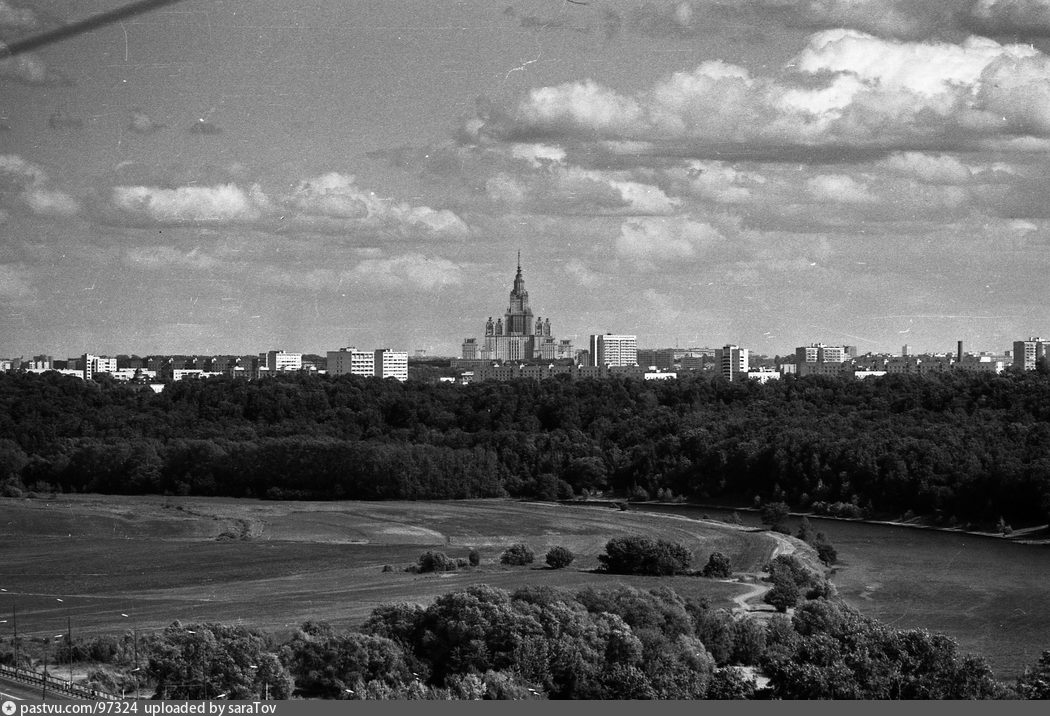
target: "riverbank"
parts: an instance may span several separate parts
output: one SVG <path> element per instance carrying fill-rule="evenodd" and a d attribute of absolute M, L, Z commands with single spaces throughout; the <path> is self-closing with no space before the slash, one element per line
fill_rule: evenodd
<path fill-rule="evenodd" d="M 948 527 L 926 523 L 923 517 L 917 517 L 907 520 L 873 519 L 843 517 L 812 512 L 789 512 L 787 516 L 798 519 L 804 518 L 861 524 L 876 525 L 933 531 L 995 539 L 1019 544 L 1050 545 L 1050 524 L 1013 529 L 1008 533 L 967 529 L 960 527 Z M 627 501 L 611 499 L 592 498 L 584 500 L 562 500 L 561 504 L 579 504 L 608 507 L 616 509 L 625 504 L 630 511 L 644 506 L 669 507 L 684 507 L 689 509 L 744 513 L 757 515 L 761 512 L 761 508 L 688 502 L 666 501 Z"/>

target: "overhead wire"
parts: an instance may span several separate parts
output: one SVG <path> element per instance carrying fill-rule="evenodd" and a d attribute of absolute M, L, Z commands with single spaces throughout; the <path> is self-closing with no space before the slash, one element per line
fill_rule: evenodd
<path fill-rule="evenodd" d="M 51 44 L 107 25 L 119 22 L 127 18 L 173 4 L 183 0 L 140 0 L 121 7 L 25 38 L 6 43 L 0 42 L 0 59 L 13 56 Z"/>

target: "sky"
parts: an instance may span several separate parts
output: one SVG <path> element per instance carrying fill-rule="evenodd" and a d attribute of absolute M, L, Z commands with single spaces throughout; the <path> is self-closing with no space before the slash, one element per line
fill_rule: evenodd
<path fill-rule="evenodd" d="M 861 353 L 912 351 L 1008 351 L 1013 341 L 1050 332 L 1046 290 L 1050 253 L 1050 0 L 354 0 L 186 0 L 0 62 L 0 356 L 151 353 L 248 354 L 271 350 L 318 353 L 352 345 L 458 355 L 461 342 L 506 310 L 519 249 L 532 310 L 583 348 L 590 333 L 636 333 L 640 347 L 740 345 L 772 357 L 813 342 L 856 345 Z M 0 0 L 0 40 L 13 41 L 123 5 L 116 0 Z"/>

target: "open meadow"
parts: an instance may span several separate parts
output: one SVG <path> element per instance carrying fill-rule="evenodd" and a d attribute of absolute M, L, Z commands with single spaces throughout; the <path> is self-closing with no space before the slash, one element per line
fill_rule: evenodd
<path fill-rule="evenodd" d="M 4 499 L 0 505 L 0 614 L 3 638 L 11 636 L 16 614 L 18 634 L 24 638 L 51 637 L 71 627 L 74 635 L 160 629 L 177 619 L 186 622 L 214 621 L 247 625 L 283 635 L 308 619 L 328 621 L 341 628 L 357 625 L 379 604 L 403 601 L 425 603 L 439 595 L 481 582 L 509 589 L 528 584 L 576 588 L 624 583 L 642 587 L 670 586 L 683 595 L 707 596 L 715 606 L 733 607 L 732 598 L 749 590 L 749 586 L 694 577 L 627 577 L 593 572 L 608 539 L 635 533 L 682 542 L 694 552 L 694 568 L 701 568 L 713 550 L 729 555 L 736 571 L 756 572 L 771 558 L 778 544 L 770 535 L 717 522 L 581 506 L 490 500 L 443 502 L 288 502 L 186 497 L 62 495 L 49 499 Z M 413 574 L 403 570 L 430 548 L 465 558 L 472 547 L 482 554 L 478 568 L 443 574 Z M 503 548 L 518 541 L 528 543 L 537 555 L 532 567 L 502 567 L 498 561 Z M 542 556 L 554 544 L 570 548 L 578 558 L 564 570 L 546 569 Z"/>

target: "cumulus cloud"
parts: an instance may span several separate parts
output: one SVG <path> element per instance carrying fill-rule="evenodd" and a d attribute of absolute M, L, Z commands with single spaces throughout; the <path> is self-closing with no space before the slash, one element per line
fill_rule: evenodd
<path fill-rule="evenodd" d="M 671 213 L 680 205 L 680 201 L 669 196 L 657 186 L 632 180 L 621 172 L 607 172 L 585 169 L 575 166 L 552 166 L 542 171 L 511 174 L 499 174 L 487 179 L 486 190 L 491 200 L 528 208 L 532 212 L 573 215 L 601 215 L 605 214 L 660 215 Z"/>
<path fill-rule="evenodd" d="M 819 175 L 806 181 L 806 188 L 811 197 L 818 201 L 852 204 L 864 204 L 873 202 L 875 198 L 863 185 L 851 176 L 842 174 L 833 175 Z"/>
<path fill-rule="evenodd" d="M 129 218 L 152 223 L 177 225 L 192 223 L 224 224 L 238 222 L 250 222 L 258 220 L 269 207 L 269 200 L 256 184 L 246 191 L 231 183 L 208 187 L 184 186 L 173 189 L 145 186 L 117 186 L 112 189 L 111 202 L 113 207 Z"/>
<path fill-rule="evenodd" d="M 826 147 L 855 152 L 874 149 L 973 148 L 1024 137 L 1050 138 L 1050 59 L 1030 45 L 1003 45 L 986 38 L 971 37 L 962 43 L 892 41 L 850 30 L 830 30 L 812 35 L 807 44 L 779 76 L 754 77 L 745 68 L 718 61 L 706 61 L 692 71 L 674 73 L 645 92 L 628 96 L 589 80 L 535 89 L 519 104 L 514 127 L 497 124 L 493 138 L 507 140 L 530 135 L 547 141 L 580 141 L 649 142 L 669 153 L 715 154 L 725 146 L 747 146 L 751 152 Z M 487 133 L 484 120 L 477 133 Z"/>
<path fill-rule="evenodd" d="M 76 214 L 80 209 L 79 202 L 68 194 L 54 187 L 46 172 L 39 166 L 25 160 L 17 155 L 0 155 L 0 199 L 13 200 L 15 204 L 26 207 L 35 214 L 43 216 L 66 217 Z"/>
<path fill-rule="evenodd" d="M 726 240 L 719 230 L 707 223 L 680 217 L 668 218 L 654 218 L 644 217 L 623 222 L 615 245 L 618 256 L 628 259 L 655 263 L 693 258 L 708 248 Z"/>
<path fill-rule="evenodd" d="M 332 229 L 351 225 L 389 230 L 421 232 L 445 236 L 463 236 L 470 232 L 466 223 L 452 211 L 435 209 L 425 206 L 417 206 L 380 197 L 357 186 L 355 176 L 332 172 L 300 182 L 292 192 L 281 199 L 282 205 L 297 210 L 305 222 L 322 228 L 333 219 Z"/>
<path fill-rule="evenodd" d="M 897 152 L 880 162 L 882 166 L 894 172 L 907 176 L 912 176 L 925 183 L 938 184 L 961 184 L 970 180 L 973 175 L 973 170 L 957 158 L 949 155 L 917 152 Z"/>

